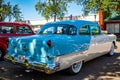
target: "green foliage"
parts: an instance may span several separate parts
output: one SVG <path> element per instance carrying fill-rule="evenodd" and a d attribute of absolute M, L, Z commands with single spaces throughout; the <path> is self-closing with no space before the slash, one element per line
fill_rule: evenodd
<path fill-rule="evenodd" d="M 46 20 L 47 20 L 54 17 L 54 21 L 56 21 L 56 18 L 60 19 L 61 21 L 67 11 L 67 7 L 68 5 L 67 4 L 74 1 L 75 2 L 78 4 L 80 3 L 80 0 L 38 0 L 40 1 L 36 3 L 35 7 L 37 12 L 43 16 L 43 18 L 44 16 Z"/>
<path fill-rule="evenodd" d="M 22 21 L 23 16 L 22 18 L 21 13 L 20 9 L 19 9 L 17 4 L 15 5 L 14 5 L 12 10 L 13 16 L 15 19 L 15 21 Z"/>
<path fill-rule="evenodd" d="M 89 13 L 99 13 L 97 12 L 101 9 L 102 11 L 103 9 L 104 19 L 107 19 L 120 15 L 120 0 L 82 0 L 81 4 L 83 4 L 83 10 L 85 15 L 87 15 Z"/>
<path fill-rule="evenodd" d="M 21 13 L 20 9 L 19 9 L 17 4 L 13 6 L 9 3 L 11 2 L 4 3 L 4 0 L 0 0 L 0 21 L 4 21 L 7 17 L 9 20 L 10 21 L 13 19 L 17 20 L 16 21 L 21 19 L 22 17 L 21 18 Z"/>

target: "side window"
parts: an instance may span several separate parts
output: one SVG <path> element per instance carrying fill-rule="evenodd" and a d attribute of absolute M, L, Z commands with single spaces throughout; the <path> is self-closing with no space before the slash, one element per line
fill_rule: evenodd
<path fill-rule="evenodd" d="M 60 24 L 54 24 L 52 25 L 46 25 L 46 26 L 41 28 L 39 34 L 53 34 L 66 35 L 76 35 L 77 33 L 77 28 L 76 27 L 72 25 Z"/>
<path fill-rule="evenodd" d="M 100 33 L 100 28 L 96 25 L 92 25 L 90 26 L 91 28 L 92 35 L 99 35 Z"/>
<path fill-rule="evenodd" d="M 54 27 L 48 27 L 50 28 L 46 28 L 43 33 L 46 34 L 53 34 L 54 32 Z"/>
<path fill-rule="evenodd" d="M 77 33 L 77 28 L 73 26 L 70 26 L 69 29 L 69 33 L 67 34 L 72 35 L 76 35 Z"/>
<path fill-rule="evenodd" d="M 88 25 L 81 27 L 80 30 L 80 35 L 90 35 L 90 29 Z"/>
<path fill-rule="evenodd" d="M 27 26 L 17 26 L 16 29 L 16 33 L 19 34 L 27 34 L 32 33 L 32 30 Z"/>
<path fill-rule="evenodd" d="M 0 34 L 9 34 L 13 33 L 13 27 L 11 26 L 0 26 Z"/>
<path fill-rule="evenodd" d="M 65 32 L 64 33 L 65 29 L 61 26 L 58 26 L 57 29 L 57 34 L 64 34 Z"/>

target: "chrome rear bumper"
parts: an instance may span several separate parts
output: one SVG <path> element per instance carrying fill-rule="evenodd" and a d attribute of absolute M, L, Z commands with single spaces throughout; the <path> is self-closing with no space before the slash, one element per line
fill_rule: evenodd
<path fill-rule="evenodd" d="M 45 72 L 46 74 L 50 74 L 55 72 L 60 68 L 60 64 L 58 63 L 51 64 L 43 63 L 34 62 L 30 63 L 29 62 L 28 60 L 23 61 L 25 62 L 20 62 L 15 60 L 14 57 L 10 56 L 7 56 L 6 54 L 5 59 L 10 61 L 14 64 L 17 64 L 23 66 L 27 68 L 36 70 L 41 72 Z"/>

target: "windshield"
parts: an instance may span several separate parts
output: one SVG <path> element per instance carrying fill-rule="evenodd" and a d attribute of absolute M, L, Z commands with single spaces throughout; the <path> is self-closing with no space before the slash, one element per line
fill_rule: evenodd
<path fill-rule="evenodd" d="M 43 26 L 37 34 L 39 35 L 40 34 L 61 34 L 74 35 L 78 32 L 77 31 L 76 27 L 75 27 L 72 25 L 58 24 L 51 24 Z"/>

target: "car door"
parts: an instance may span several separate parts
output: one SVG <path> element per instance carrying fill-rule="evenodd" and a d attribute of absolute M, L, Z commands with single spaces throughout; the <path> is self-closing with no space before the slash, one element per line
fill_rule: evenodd
<path fill-rule="evenodd" d="M 96 52 L 94 50 L 95 44 L 95 40 L 92 38 L 94 38 L 91 33 L 91 29 L 89 24 L 87 25 L 83 25 L 85 26 L 80 27 L 79 32 L 80 37 L 79 37 L 81 41 L 79 42 L 82 42 L 83 46 L 82 44 L 83 48 L 86 48 L 85 52 L 82 54 L 85 55 L 85 61 L 87 61 L 93 58 L 93 57 Z"/>
<path fill-rule="evenodd" d="M 92 53 L 94 53 L 93 57 L 97 57 L 98 56 L 103 55 L 106 49 L 106 43 L 107 45 L 106 41 L 106 37 L 101 33 L 101 30 L 99 26 L 97 25 L 90 25 L 91 31 L 91 36 L 92 34 L 91 40 L 94 44 L 93 50 L 94 52 Z"/>
<path fill-rule="evenodd" d="M 78 29 L 75 27 L 70 27 L 69 30 L 69 43 L 71 43 L 75 49 L 76 52 L 84 51 L 87 50 L 90 43 L 90 34 L 89 27 L 86 25 L 87 26 L 83 26 L 83 27 L 79 29 L 79 26 Z M 80 33 L 80 29 L 82 29 L 81 31 Z"/>
<path fill-rule="evenodd" d="M 70 57 L 75 61 L 84 60 L 87 54 L 87 51 L 89 47 L 90 41 L 90 30 L 88 25 L 86 25 L 84 26 L 75 28 L 77 27 L 73 26 L 69 27 L 69 31 L 68 29 L 69 33 L 68 36 L 69 34 L 69 40 L 68 41 L 71 46 L 71 48 L 69 48 L 74 50 L 73 54 L 74 52 L 74 55 Z"/>
<path fill-rule="evenodd" d="M 12 24 L 0 24 L 0 44 L 1 48 L 3 48 L 6 54 L 7 50 L 8 42 L 8 38 L 11 37 L 16 36 L 14 34 L 14 30 L 13 32 L 14 26 L 13 28 Z"/>

